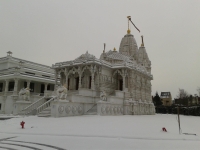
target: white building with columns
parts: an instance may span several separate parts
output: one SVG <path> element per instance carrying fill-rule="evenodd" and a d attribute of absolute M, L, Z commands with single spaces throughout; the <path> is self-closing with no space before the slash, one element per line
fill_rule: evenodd
<path fill-rule="evenodd" d="M 127 34 L 122 38 L 118 52 L 116 49 L 105 52 L 105 48 L 99 59 L 87 52 L 81 55 L 76 59 L 71 61 L 59 62 L 52 66 L 55 71 L 56 80 L 55 81 L 57 86 L 57 77 L 60 76 L 60 85 L 65 85 L 68 90 L 67 99 L 62 101 L 53 101 L 51 104 L 51 115 L 55 117 L 70 116 L 88 114 L 111 115 L 140 115 L 155 114 L 155 108 L 152 102 L 151 93 L 151 81 L 153 77 L 151 73 L 151 62 L 147 54 L 142 37 L 142 43 L 139 49 L 135 39 L 128 28 Z"/>
<path fill-rule="evenodd" d="M 5 57 L 0 58 L 0 114 L 12 114 L 21 110 L 25 107 L 35 102 L 39 99 L 42 99 L 44 103 L 48 98 L 51 93 L 54 89 L 54 71 L 48 66 L 28 61 L 13 57 L 11 51 L 7 52 L 7 56 Z M 27 88 L 27 86 L 30 90 L 30 94 L 29 99 L 25 100 L 22 100 L 22 97 L 19 96 L 19 91 L 23 88 Z"/>

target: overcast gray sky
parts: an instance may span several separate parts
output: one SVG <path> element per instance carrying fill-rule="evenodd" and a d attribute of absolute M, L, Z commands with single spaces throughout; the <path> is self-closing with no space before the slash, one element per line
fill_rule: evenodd
<path fill-rule="evenodd" d="M 118 51 L 121 38 L 126 34 L 127 26 L 127 15 L 132 16 L 132 20 L 141 31 L 140 33 L 131 26 L 131 33 L 134 35 L 139 47 L 141 43 L 140 35 L 143 35 L 146 49 L 149 57 L 152 63 L 152 72 L 154 79 L 152 82 L 152 96 L 157 91 L 171 91 L 173 98 L 176 97 L 179 88 L 183 88 L 191 94 L 197 93 L 196 89 L 200 84 L 200 17 L 200 0 L 14 0 L 0 0 L 0 57 L 6 56 L 6 51 L 13 51 L 13 56 L 23 59 L 51 66 L 53 64 L 57 62 L 70 60 L 74 59 L 87 51 L 98 58 L 102 52 L 103 48 L 103 43 L 106 43 L 106 51 L 114 48 L 115 46 Z"/>

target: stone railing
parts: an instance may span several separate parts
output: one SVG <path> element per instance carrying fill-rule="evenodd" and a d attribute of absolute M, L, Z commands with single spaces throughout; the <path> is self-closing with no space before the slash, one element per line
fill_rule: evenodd
<path fill-rule="evenodd" d="M 44 93 L 42 93 L 30 92 L 30 96 L 44 96 Z"/>
<path fill-rule="evenodd" d="M 9 92 L 4 92 L 5 95 L 10 96 L 8 95 L 13 95 L 13 92 L 15 91 L 7 91 Z"/>
<path fill-rule="evenodd" d="M 20 112 L 17 114 L 22 115 L 26 115 L 31 113 L 32 111 L 40 106 L 44 103 L 44 98 L 46 97 L 43 97 L 41 98 L 30 105 L 26 107 Z"/>
<path fill-rule="evenodd" d="M 50 91 L 48 90 L 44 92 L 44 96 L 47 98 L 51 96 L 52 96 L 52 95 L 54 91 Z"/>
<path fill-rule="evenodd" d="M 45 109 L 49 107 L 50 107 L 51 102 L 57 97 L 52 97 L 52 98 L 37 108 L 37 114 L 38 114 L 44 110 Z"/>

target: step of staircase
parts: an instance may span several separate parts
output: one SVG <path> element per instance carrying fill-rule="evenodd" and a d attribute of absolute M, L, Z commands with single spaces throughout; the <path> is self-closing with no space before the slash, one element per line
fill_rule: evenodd
<path fill-rule="evenodd" d="M 97 112 L 88 112 L 84 115 L 97 115 Z"/>
<path fill-rule="evenodd" d="M 51 115 L 51 107 L 49 107 L 45 109 L 37 115 L 39 116 L 37 117 L 50 117 Z"/>

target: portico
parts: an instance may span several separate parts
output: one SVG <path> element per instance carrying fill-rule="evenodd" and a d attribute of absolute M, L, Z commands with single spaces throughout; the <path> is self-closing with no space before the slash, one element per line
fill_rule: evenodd
<path fill-rule="evenodd" d="M 53 70 L 52 70 L 47 66 L 42 65 L 16 58 L 12 56 L 12 52 L 8 52 L 6 57 L 4 57 L 0 58 L 0 105 L 1 103 L 0 113 L 4 113 L 9 114 L 13 113 L 13 107 L 16 102 L 22 100 L 19 96 L 19 91 L 23 88 L 28 88 L 30 91 L 30 103 L 32 103 L 37 100 L 41 97 L 45 95 L 46 92 L 55 90 L 54 89 L 54 77 Z M 45 71 L 40 71 L 43 70 Z"/>

